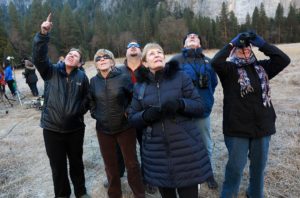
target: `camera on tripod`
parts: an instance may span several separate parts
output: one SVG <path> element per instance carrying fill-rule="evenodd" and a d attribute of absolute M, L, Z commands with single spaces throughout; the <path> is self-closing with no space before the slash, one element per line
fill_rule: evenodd
<path fill-rule="evenodd" d="M 256 35 L 254 32 L 243 32 L 239 37 L 239 45 L 237 47 L 241 48 L 250 46 L 250 40 L 255 39 Z"/>
<path fill-rule="evenodd" d="M 9 61 L 14 60 L 14 57 L 12 56 L 8 56 L 7 59 Z"/>

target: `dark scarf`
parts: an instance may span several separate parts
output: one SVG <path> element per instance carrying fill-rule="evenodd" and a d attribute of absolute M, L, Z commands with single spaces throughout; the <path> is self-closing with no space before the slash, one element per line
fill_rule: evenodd
<path fill-rule="evenodd" d="M 243 66 L 251 64 L 253 64 L 256 71 L 259 77 L 262 90 L 262 94 L 263 104 L 265 107 L 270 106 L 271 99 L 270 92 L 271 94 L 270 89 L 268 76 L 264 69 L 260 64 L 259 66 L 253 51 L 251 54 L 249 58 L 247 59 L 243 58 L 239 58 L 235 56 L 234 51 L 230 57 L 230 61 L 236 64 L 237 65 L 237 69 L 239 76 L 238 82 L 240 85 L 241 98 L 242 97 L 246 96 L 245 95 L 254 91 L 253 87 L 251 85 L 250 79 L 249 79 L 246 71 L 244 67 Z"/>

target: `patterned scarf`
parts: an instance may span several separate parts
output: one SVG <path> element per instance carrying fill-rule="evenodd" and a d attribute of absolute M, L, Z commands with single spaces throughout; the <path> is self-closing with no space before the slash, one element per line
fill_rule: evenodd
<path fill-rule="evenodd" d="M 242 66 L 246 65 L 253 64 L 256 71 L 259 77 L 262 90 L 262 94 L 263 104 L 265 107 L 269 106 L 270 108 L 271 96 L 270 97 L 271 92 L 270 89 L 268 76 L 264 69 L 260 64 L 259 66 L 253 51 L 251 54 L 249 58 L 248 59 L 244 58 L 239 58 L 235 55 L 234 50 L 236 49 L 233 49 L 233 51 L 230 56 L 230 61 L 236 64 L 237 65 L 237 69 L 239 76 L 238 83 L 240 84 L 240 88 L 241 96 L 242 97 L 249 93 L 254 92 L 254 90 L 251 84 L 250 80 L 244 67 Z"/>

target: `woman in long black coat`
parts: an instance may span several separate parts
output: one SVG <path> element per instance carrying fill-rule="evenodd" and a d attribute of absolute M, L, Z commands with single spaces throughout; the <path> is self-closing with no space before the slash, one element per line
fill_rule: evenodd
<path fill-rule="evenodd" d="M 38 78 L 35 72 L 36 71 L 35 67 L 31 61 L 26 59 L 24 60 L 25 70 L 23 73 L 23 74 L 29 87 L 31 91 L 33 96 L 38 96 L 39 94 L 37 87 L 37 84 Z"/>
<path fill-rule="evenodd" d="M 176 190 L 181 198 L 198 198 L 198 184 L 203 182 L 212 175 L 212 172 L 207 152 L 204 146 L 197 126 L 193 118 L 203 114 L 205 106 L 202 101 L 190 78 L 184 72 L 180 71 L 177 62 L 165 64 L 165 58 L 163 50 L 158 44 L 150 43 L 143 48 L 142 59 L 143 63 L 147 68 L 143 67 L 138 70 L 137 77 L 138 81 L 135 87 L 132 102 L 129 111 L 129 119 L 134 126 L 138 128 L 144 128 L 143 137 L 143 154 L 142 159 L 144 166 L 144 176 L 146 183 L 158 187 L 159 191 L 163 198 L 171 198 L 176 197 Z"/>

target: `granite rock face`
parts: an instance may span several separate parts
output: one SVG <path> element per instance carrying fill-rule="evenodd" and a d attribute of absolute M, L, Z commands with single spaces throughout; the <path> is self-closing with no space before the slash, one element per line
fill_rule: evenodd
<path fill-rule="evenodd" d="M 298 0 L 240 0 L 222 0 L 224 1 L 218 0 L 166 0 L 168 6 L 171 11 L 179 7 L 180 9 L 189 8 L 196 14 L 200 14 L 203 16 L 208 16 L 214 18 L 219 15 L 223 1 L 227 3 L 229 11 L 234 11 L 234 12 L 240 23 L 246 22 L 245 21 L 247 13 L 249 13 L 251 17 L 255 7 L 260 8 L 261 3 L 263 3 L 265 8 L 266 13 L 268 17 L 274 17 L 279 2 L 284 8 L 284 14 L 287 15 L 289 10 L 289 6 L 292 2 L 297 8 L 300 8 L 300 1 Z"/>

